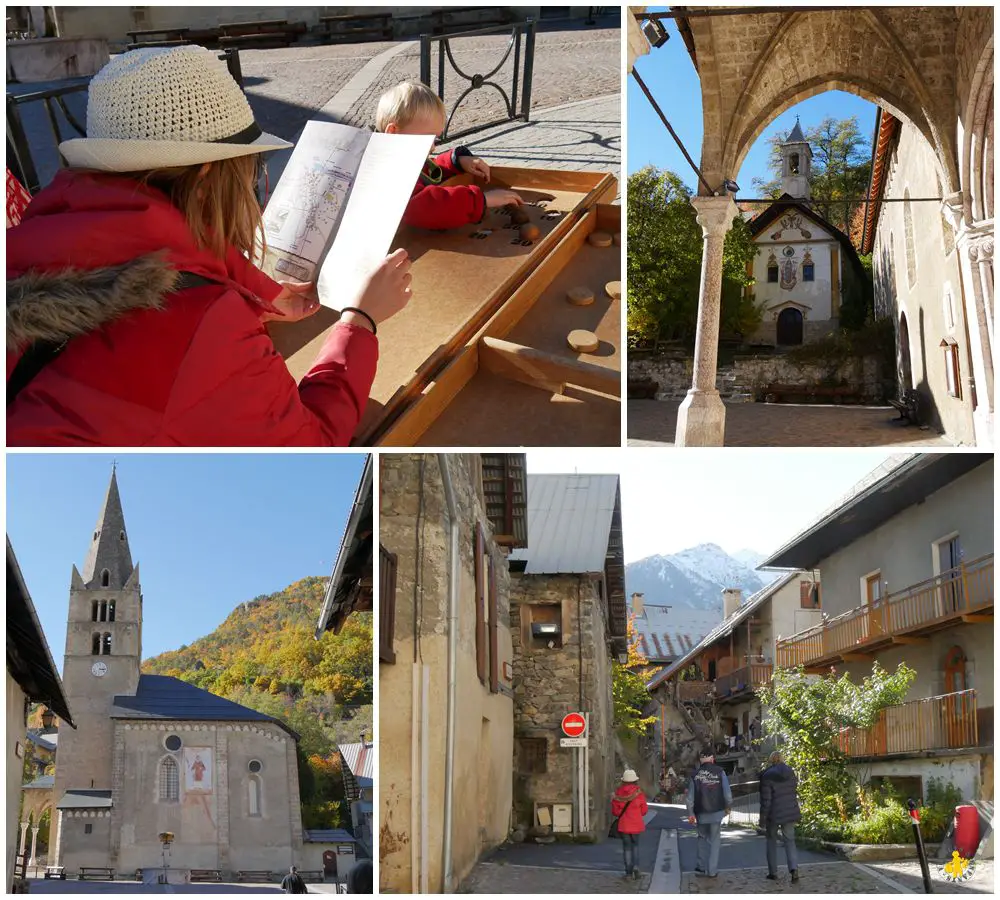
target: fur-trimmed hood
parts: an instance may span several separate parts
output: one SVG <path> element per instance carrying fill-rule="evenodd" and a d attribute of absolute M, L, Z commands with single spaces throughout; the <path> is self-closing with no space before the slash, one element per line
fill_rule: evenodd
<path fill-rule="evenodd" d="M 7 282 L 6 345 L 8 352 L 19 350 L 37 341 L 63 342 L 98 329 L 127 313 L 136 310 L 160 309 L 178 281 L 179 273 L 168 264 L 165 253 L 154 253 L 121 265 L 85 270 L 68 268 L 57 272 L 30 272 Z"/>

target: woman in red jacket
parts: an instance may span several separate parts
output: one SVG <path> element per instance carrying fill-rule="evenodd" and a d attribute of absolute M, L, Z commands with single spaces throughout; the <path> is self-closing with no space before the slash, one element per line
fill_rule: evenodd
<path fill-rule="evenodd" d="M 625 877 L 637 880 L 641 876 L 638 864 L 638 836 L 647 829 L 644 818 L 648 810 L 647 801 L 638 783 L 638 776 L 634 770 L 626 769 L 622 776 L 622 782 L 614 793 L 611 806 L 612 815 L 617 818 L 617 830 L 622 842 L 625 871 Z"/>
<path fill-rule="evenodd" d="M 309 285 L 276 283 L 253 265 L 262 218 L 255 194 L 260 154 L 291 145 L 261 131 L 242 92 L 215 54 L 199 47 L 141 49 L 116 57 L 90 82 L 87 137 L 59 145 L 68 166 L 32 202 L 21 224 L 7 232 L 7 445 L 204 446 L 347 445 L 365 407 L 377 364 L 376 323 L 401 310 L 409 298 L 409 262 L 403 250 L 387 258 L 327 337 L 311 369 L 297 386 L 264 327 L 269 320 L 294 321 L 318 310 Z"/>

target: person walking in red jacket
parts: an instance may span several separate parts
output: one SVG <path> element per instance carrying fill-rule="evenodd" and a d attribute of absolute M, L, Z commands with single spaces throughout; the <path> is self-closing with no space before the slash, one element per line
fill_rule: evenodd
<path fill-rule="evenodd" d="M 445 230 L 481 222 L 487 209 L 522 204 L 523 200 L 517 193 L 506 189 L 485 190 L 475 185 L 442 185 L 443 181 L 463 173 L 473 174 L 488 183 L 490 179 L 490 167 L 484 160 L 474 156 L 467 147 L 460 146 L 429 159 L 422 170 L 403 217 L 403 222 L 411 226 L 432 230 Z M 376 131 L 389 134 L 440 135 L 446 124 L 446 111 L 442 100 L 428 87 L 419 83 L 404 82 L 389 90 L 380 98 L 376 114 Z"/>
<path fill-rule="evenodd" d="M 7 231 L 7 445 L 208 446 L 347 445 L 357 427 L 374 378 L 378 355 L 376 324 L 401 310 L 409 300 L 409 261 L 402 249 L 385 260 L 327 336 L 311 369 L 297 386 L 267 333 L 268 320 L 296 321 L 318 310 L 312 284 L 276 283 L 253 264 L 263 224 L 255 193 L 260 154 L 292 146 L 260 129 L 241 90 L 215 53 L 196 46 L 132 50 L 113 59 L 93 79 L 89 87 L 87 137 L 63 142 L 59 149 L 69 166 L 33 199 L 20 224 Z"/>
<path fill-rule="evenodd" d="M 638 843 L 639 835 L 646 830 L 645 817 L 648 810 L 647 800 L 638 783 L 638 776 L 634 770 L 626 769 L 622 776 L 621 783 L 613 795 L 611 807 L 612 814 L 617 820 L 617 832 L 622 841 L 625 872 L 625 877 L 637 880 L 640 876 L 638 857 Z"/>

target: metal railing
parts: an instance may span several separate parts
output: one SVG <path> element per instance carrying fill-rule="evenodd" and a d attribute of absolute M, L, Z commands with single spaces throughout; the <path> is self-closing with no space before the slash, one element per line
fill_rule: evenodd
<path fill-rule="evenodd" d="M 755 827 L 759 825 L 760 796 L 759 791 L 759 782 L 754 781 L 732 786 L 733 792 L 733 800 L 729 817 L 729 823 L 753 826 Z"/>
<path fill-rule="evenodd" d="M 890 642 L 893 636 L 921 631 L 993 607 L 993 553 L 968 563 L 964 563 L 937 576 L 906 588 L 877 602 L 857 607 L 837 617 L 777 643 L 776 658 L 778 667 L 788 668 L 836 660 L 846 653 L 862 651 L 873 646 Z"/>
<path fill-rule="evenodd" d="M 51 134 L 57 148 L 60 143 L 73 137 L 86 137 L 86 127 L 67 107 L 66 96 L 87 91 L 91 79 L 88 77 L 52 88 L 20 94 L 7 93 L 6 100 L 7 152 L 7 165 L 26 189 L 33 195 L 41 189 L 42 184 L 20 109 L 29 103 L 43 103 Z M 242 72 L 238 49 L 232 48 L 220 53 L 219 58 L 226 62 L 228 70 L 236 82 L 243 88 Z M 57 109 L 67 127 L 61 125 Z"/>
<path fill-rule="evenodd" d="M 838 748 L 849 757 L 873 757 L 927 750 L 975 747 L 978 743 L 976 690 L 969 690 L 922 699 L 887 708 L 881 711 L 875 725 L 869 728 L 848 728 L 841 731 L 837 739 Z"/>
<path fill-rule="evenodd" d="M 450 141 L 507 122 L 518 120 L 528 121 L 530 113 L 536 22 L 531 19 L 508 26 L 496 26 L 440 35 L 420 35 L 420 78 L 422 83 L 433 88 L 431 79 L 432 59 L 432 45 L 437 43 L 437 96 L 445 102 L 445 87 L 446 61 L 457 75 L 468 84 L 451 106 L 447 116 L 445 127 L 440 136 L 440 141 Z M 456 63 L 451 42 L 458 39 L 510 33 L 510 41 L 498 62 L 484 74 L 468 74 Z M 504 101 L 507 116 L 451 133 L 450 128 L 456 112 L 462 103 L 471 93 L 487 88 L 497 91 Z M 510 93 L 492 79 L 503 67 L 513 53 L 513 66 Z"/>
<path fill-rule="evenodd" d="M 749 690 L 751 691 L 771 682 L 773 666 L 769 663 L 754 663 L 739 668 L 728 674 L 720 676 L 715 680 L 715 692 L 717 697 L 721 698 L 742 693 Z"/>

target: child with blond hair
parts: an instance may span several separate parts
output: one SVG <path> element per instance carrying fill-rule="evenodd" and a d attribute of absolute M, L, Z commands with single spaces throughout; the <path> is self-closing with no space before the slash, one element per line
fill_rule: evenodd
<path fill-rule="evenodd" d="M 505 189 L 484 190 L 476 185 L 458 185 L 444 186 L 442 182 L 461 173 L 473 174 L 488 183 L 490 179 L 490 167 L 485 161 L 473 155 L 467 147 L 459 146 L 427 160 L 403 216 L 403 222 L 412 226 L 434 230 L 444 230 L 481 222 L 487 209 L 523 203 L 518 193 Z M 414 134 L 439 136 L 445 126 L 446 112 L 443 102 L 431 89 L 420 83 L 404 82 L 387 91 L 380 99 L 376 114 L 376 131 L 389 134 Z"/>

